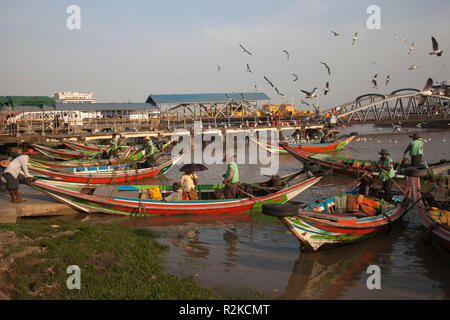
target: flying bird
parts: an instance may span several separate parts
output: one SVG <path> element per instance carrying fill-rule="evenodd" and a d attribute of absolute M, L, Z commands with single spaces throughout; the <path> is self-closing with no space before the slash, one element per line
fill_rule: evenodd
<path fill-rule="evenodd" d="M 385 86 L 387 86 L 391 79 L 389 74 L 386 78 Z"/>
<path fill-rule="evenodd" d="M 333 31 L 329 31 L 335 36 L 340 36 L 340 33 Z"/>
<path fill-rule="evenodd" d="M 258 89 L 256 85 L 254 85 L 254 92 L 258 92 Z"/>
<path fill-rule="evenodd" d="M 433 84 L 433 80 L 430 78 L 429 78 L 426 83 L 422 91 L 419 93 L 417 95 L 418 106 L 420 106 L 424 104 L 428 96 L 432 95 L 432 93 L 431 88 Z"/>
<path fill-rule="evenodd" d="M 409 55 L 414 49 L 414 42 L 412 42 L 409 48 L 408 53 Z"/>
<path fill-rule="evenodd" d="M 432 38 L 432 45 L 433 51 L 429 53 L 431 55 L 436 54 L 437 56 L 441 56 L 443 52 L 443 51 L 438 48 L 438 44 L 435 38 L 433 36 Z"/>
<path fill-rule="evenodd" d="M 265 76 L 264 77 L 264 78 L 271 87 L 274 87 L 273 83 Z"/>
<path fill-rule="evenodd" d="M 375 74 L 372 79 L 372 83 L 374 87 L 374 88 L 378 88 L 377 81 L 377 74 Z"/>
<path fill-rule="evenodd" d="M 288 61 L 290 56 L 288 51 L 284 50 L 283 49 L 284 54 L 285 52 L 287 56 L 287 59 Z"/>
<path fill-rule="evenodd" d="M 306 94 L 306 98 L 308 99 L 317 97 L 316 92 L 317 88 L 316 87 L 310 92 L 303 90 L 300 91 Z"/>
<path fill-rule="evenodd" d="M 295 77 L 294 78 L 293 82 L 297 81 L 299 79 L 298 75 L 294 74 L 291 74 Z"/>
<path fill-rule="evenodd" d="M 324 65 L 328 72 L 329 76 L 331 75 L 330 68 L 325 62 L 319 62 Z"/>
<path fill-rule="evenodd" d="M 247 66 L 246 72 L 253 73 L 248 63 L 247 63 L 246 67 Z"/>
<path fill-rule="evenodd" d="M 221 70 L 221 66 L 219 65 L 217 65 L 218 72 L 222 71 Z"/>
<path fill-rule="evenodd" d="M 329 82 L 327 82 L 325 87 L 324 90 L 324 95 L 328 95 L 326 94 L 330 91 L 329 86 Z"/>
<path fill-rule="evenodd" d="M 409 71 L 416 70 L 420 67 L 416 65 L 411 65 L 408 69 Z"/>
<path fill-rule="evenodd" d="M 276 87 L 274 87 L 276 92 L 277 92 L 277 94 L 284 97 L 285 95 L 279 91 Z"/>
<path fill-rule="evenodd" d="M 354 37 L 353 35 L 352 45 L 354 45 L 356 40 L 358 40 L 359 39 L 358 34 L 358 32 L 355 32 Z"/>
<path fill-rule="evenodd" d="M 243 49 L 244 53 L 246 53 L 250 55 L 252 55 L 252 53 L 250 52 L 240 44 L 238 45 Z"/>

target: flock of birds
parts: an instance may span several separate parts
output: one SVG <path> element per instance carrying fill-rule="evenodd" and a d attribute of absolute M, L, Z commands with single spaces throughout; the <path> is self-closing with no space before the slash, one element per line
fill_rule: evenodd
<path fill-rule="evenodd" d="M 384 143 L 386 142 L 380 139 L 376 139 L 369 137 L 370 138 L 365 137 L 361 137 L 354 140 L 357 142 L 371 142 Z M 391 144 L 397 144 L 400 142 L 396 139 L 393 139 L 391 138 L 387 141 Z M 432 142 L 432 138 L 421 138 L 421 140 L 425 143 L 427 143 Z M 442 138 L 441 140 L 444 144 L 447 140 L 446 138 Z"/>
<path fill-rule="evenodd" d="M 425 102 L 427 96 L 432 94 L 431 89 L 433 82 L 432 78 L 428 80 L 424 88 L 418 95 L 418 104 L 421 105 Z M 443 50 L 439 49 L 438 41 L 432 36 L 431 38 L 432 42 L 432 50 L 428 55 L 435 55 L 439 57 L 443 54 Z M 306 99 L 318 98 L 318 88 L 314 87 L 311 91 L 303 90 L 299 90 L 304 94 Z M 286 99 L 286 97 L 268 77 L 264 75 L 264 79 L 268 85 L 274 89 L 276 93 L 284 99 Z M 371 81 L 373 88 L 378 89 L 379 83 L 378 74 L 374 74 Z M 323 95 L 327 95 L 330 91 L 330 83 L 327 81 L 323 90 Z M 326 70 L 329 76 L 331 76 L 331 68 L 326 62 L 320 61 Z M 238 45 L 243 51 L 243 53 L 253 57 L 251 52 L 241 44 Z M 358 32 L 355 32 L 352 40 L 352 44 L 354 47 L 359 37 Z M 412 42 L 408 49 L 408 56 L 414 51 L 414 42 Z M 319 112 L 319 107 L 312 103 L 310 105 L 303 100 L 301 100 L 302 103 L 313 107 Z M 387 75 L 384 82 L 385 86 L 387 86 L 391 80 L 391 76 Z M 254 74 L 249 64 L 247 63 L 245 71 Z M 290 53 L 286 50 L 282 50 L 288 61 L 290 58 Z M 298 74 L 292 73 L 293 78 L 292 81 L 296 82 L 299 78 Z M 332 36 L 339 37 L 341 33 L 331 30 Z M 411 71 L 420 68 L 416 65 L 413 65 L 408 68 Z M 402 36 L 399 39 L 405 42 L 408 41 Z M 257 92 L 258 88 L 254 84 L 254 91 Z M 218 64 L 218 72 L 222 67 Z"/>

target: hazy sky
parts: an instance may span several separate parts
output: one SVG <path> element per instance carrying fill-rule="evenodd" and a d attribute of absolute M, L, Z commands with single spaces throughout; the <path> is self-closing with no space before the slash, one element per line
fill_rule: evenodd
<path fill-rule="evenodd" d="M 254 85 L 271 97 L 275 104 L 283 101 L 263 79 L 264 74 L 288 97 L 289 103 L 292 96 L 296 105 L 304 96 L 299 89 L 311 90 L 315 85 L 321 90 L 320 107 L 334 106 L 347 102 L 362 94 L 373 92 L 388 93 L 399 88 L 422 88 L 428 77 L 438 80 L 450 80 L 450 0 L 415 1 L 411 0 L 379 1 L 351 0 L 219 1 L 210 0 L 166 1 L 46 0 L 32 1 L 0 0 L 0 95 L 52 95 L 55 90 L 93 92 L 99 102 L 120 101 L 144 102 L 149 94 L 241 92 L 252 91 Z M 81 7 L 81 30 L 66 29 L 67 8 L 71 3 Z M 381 30 L 368 30 L 366 26 L 368 6 L 373 4 L 381 7 Z M 444 53 L 442 57 L 430 56 L 432 34 L 437 40 Z M 381 81 L 379 90 L 372 89 L 371 78 L 376 72 Z M 324 98 L 322 88 L 330 81 L 331 92 Z M 326 61 L 332 69 L 330 78 L 320 61 Z M 415 49 L 410 56 L 406 53 L 411 42 L 415 42 Z M 254 56 L 244 54 L 238 44 L 243 44 Z M 360 36 L 353 48 L 351 41 L 356 30 Z M 388 87 L 384 87 L 384 79 L 390 73 L 392 80 Z M 329 30 L 340 31 L 341 37 L 333 37 Z M 416 63 L 420 68 L 412 72 L 407 68 Z M 252 67 L 253 75 L 245 71 L 247 62 Z M 291 60 L 286 59 L 283 49 L 291 52 Z M 294 83 L 292 73 L 298 74 L 301 78 Z M 407 39 L 406 43 L 399 39 L 400 34 Z M 222 65 L 222 71 L 217 72 L 217 64 Z"/>

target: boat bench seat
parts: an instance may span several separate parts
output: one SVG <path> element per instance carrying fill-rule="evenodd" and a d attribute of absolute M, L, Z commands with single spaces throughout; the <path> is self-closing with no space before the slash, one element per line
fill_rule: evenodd
<path fill-rule="evenodd" d="M 109 197 L 113 197 L 116 192 L 118 188 L 116 185 L 103 185 L 105 186 L 100 186 L 96 188 L 92 195 L 96 196 Z"/>

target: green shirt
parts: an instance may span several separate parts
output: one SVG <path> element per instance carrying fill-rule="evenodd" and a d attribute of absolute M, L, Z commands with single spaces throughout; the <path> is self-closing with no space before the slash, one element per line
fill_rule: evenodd
<path fill-rule="evenodd" d="M 395 172 L 393 168 L 393 162 L 391 158 L 388 157 L 385 159 L 382 158 L 377 162 L 384 166 L 390 168 L 390 170 L 385 170 L 381 169 L 379 176 L 379 180 L 382 182 L 384 182 L 395 176 Z"/>
<path fill-rule="evenodd" d="M 116 138 L 112 140 L 111 143 L 111 150 L 117 150 L 118 148 L 118 142 L 119 140 L 120 139 Z"/>
<path fill-rule="evenodd" d="M 419 140 L 414 140 L 410 143 L 409 147 L 409 151 L 411 156 L 423 155 L 423 141 Z"/>
<path fill-rule="evenodd" d="M 156 152 L 157 150 L 154 145 L 152 141 L 151 140 L 145 144 L 145 153 L 147 156 L 152 154 Z"/>
<path fill-rule="evenodd" d="M 229 164 L 227 170 L 225 177 L 225 179 L 228 179 L 230 174 L 230 166 L 233 169 L 234 173 L 233 177 L 230 182 L 233 183 L 235 183 L 239 181 L 239 175 L 238 168 L 237 164 L 233 162 L 234 163 Z"/>
<path fill-rule="evenodd" d="M 317 138 L 320 139 L 324 136 L 324 134 L 322 130 L 318 130 L 317 134 Z"/>

